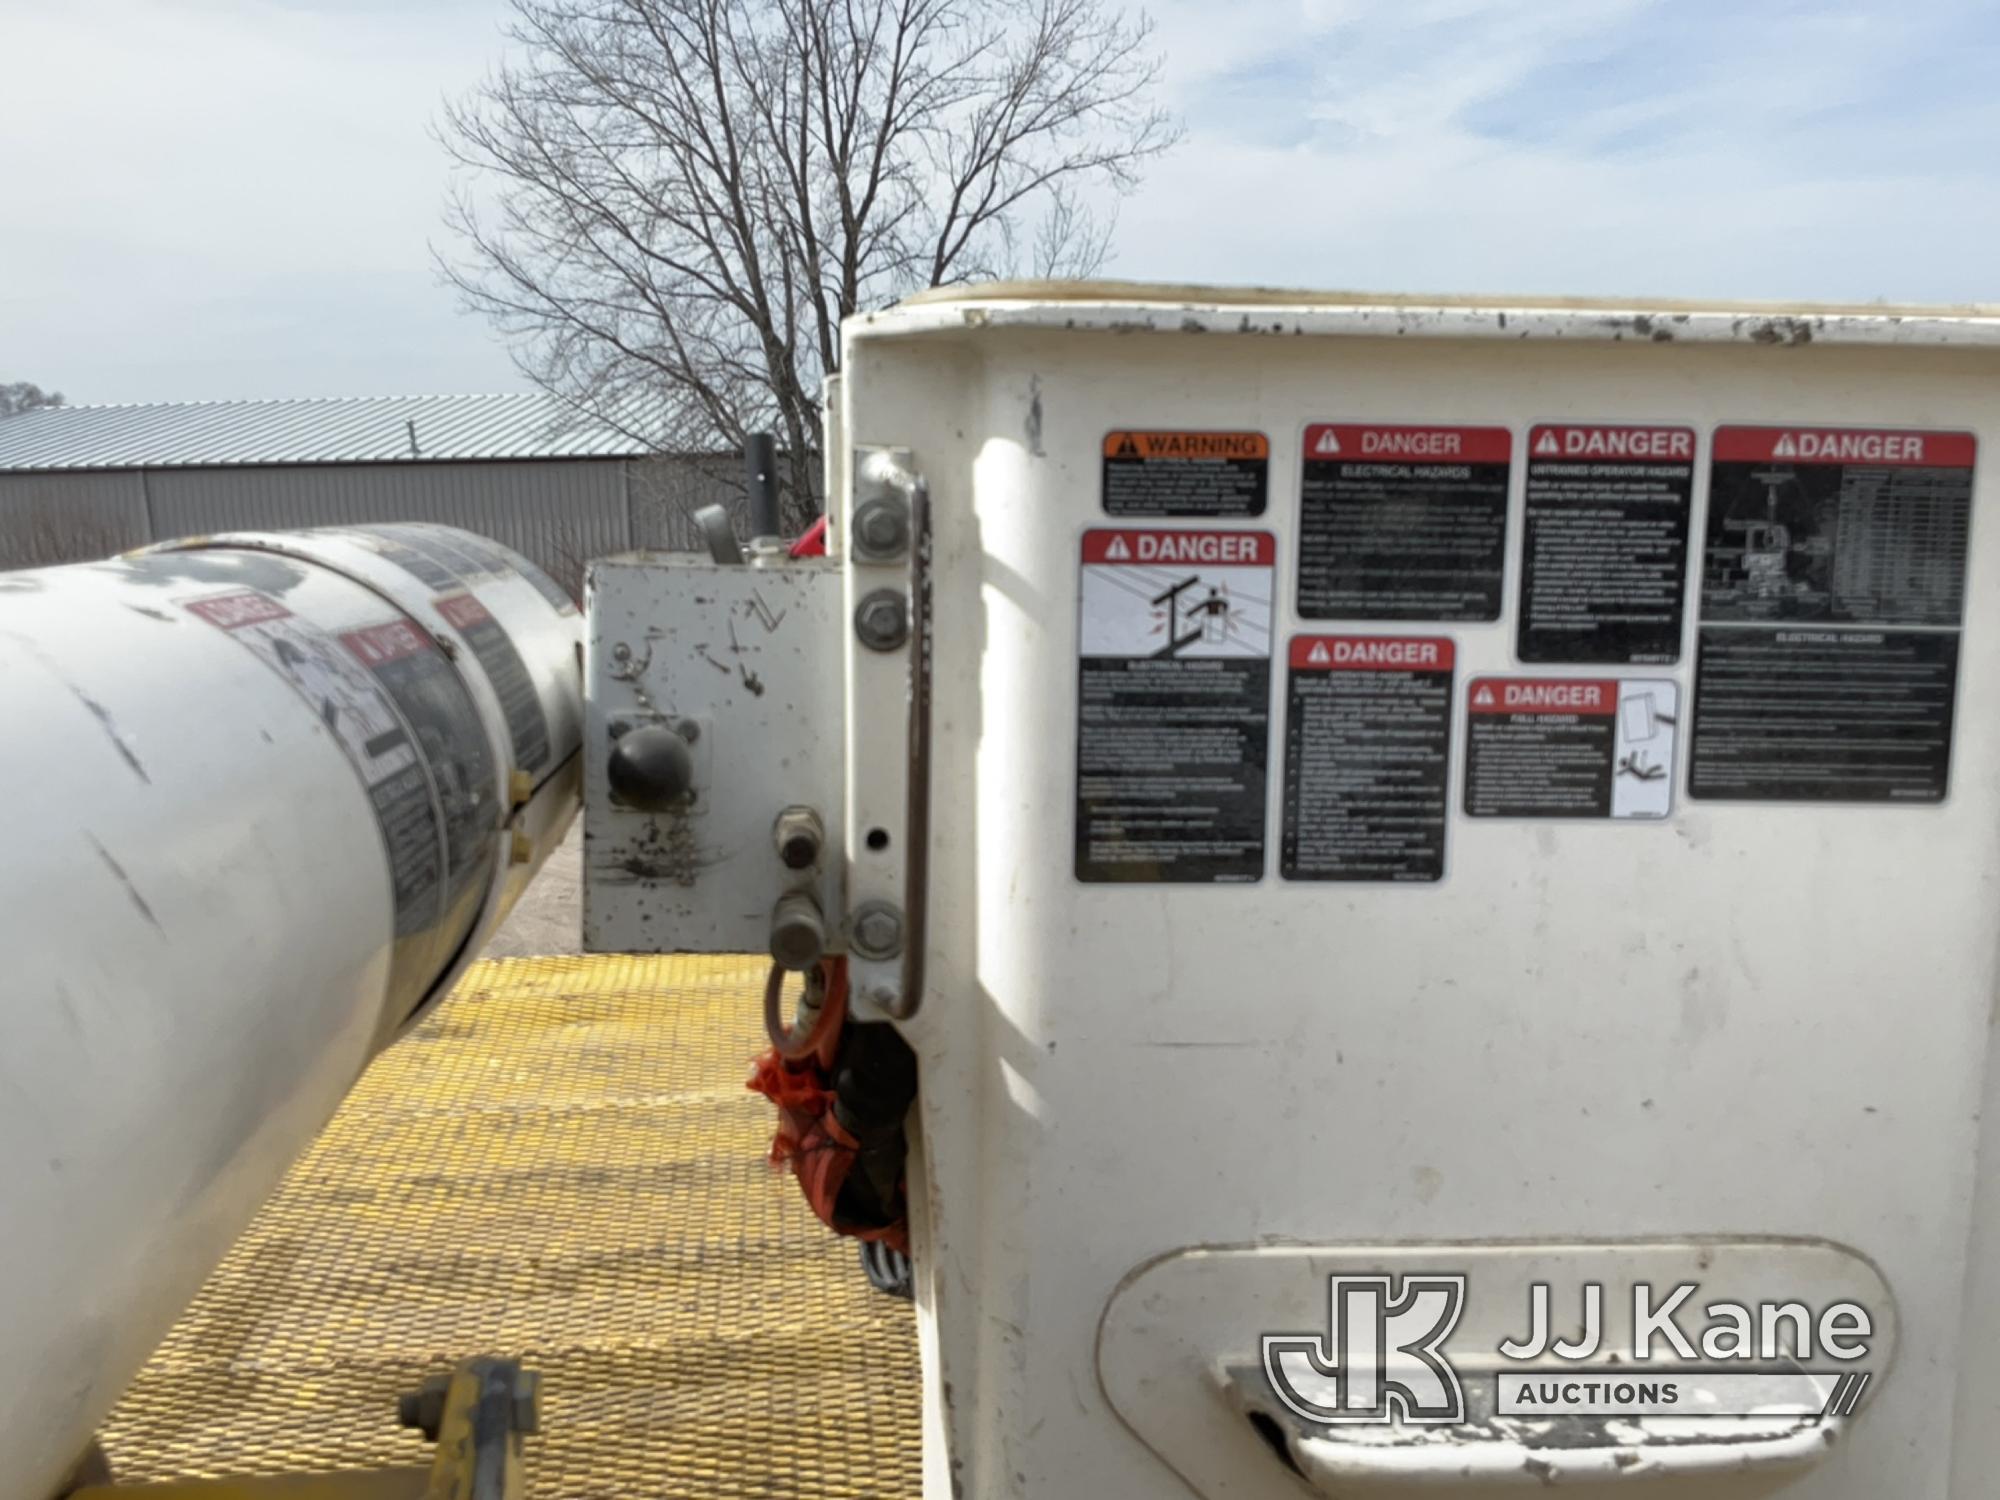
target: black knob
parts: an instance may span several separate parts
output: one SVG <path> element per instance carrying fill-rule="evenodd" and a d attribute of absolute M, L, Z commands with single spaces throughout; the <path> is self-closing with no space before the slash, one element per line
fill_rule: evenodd
<path fill-rule="evenodd" d="M 608 782 L 613 795 L 619 802 L 642 811 L 657 813 L 676 809 L 683 803 L 692 787 L 693 762 L 687 741 L 672 728 L 656 725 L 634 729 L 619 737 L 613 744 L 608 761 Z"/>

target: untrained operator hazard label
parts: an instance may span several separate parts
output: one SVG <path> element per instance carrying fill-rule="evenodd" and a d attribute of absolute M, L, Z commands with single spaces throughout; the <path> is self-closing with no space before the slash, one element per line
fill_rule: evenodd
<path fill-rule="evenodd" d="M 1095 529 L 1083 536 L 1079 596 L 1079 711 L 1075 840 L 1075 876 L 1085 882 L 1238 882 L 1259 880 L 1264 871 L 1275 538 L 1262 531 Z"/>
<path fill-rule="evenodd" d="M 1686 426 L 1539 425 L 1530 430 L 1517 650 L 1521 661 L 1537 663 L 1671 663 L 1680 659 L 1696 434 Z"/>
<path fill-rule="evenodd" d="M 1451 639 L 1432 637 L 1301 636 L 1290 639 L 1280 873 L 1292 880 L 1436 882 L 1444 873 L 1454 649 Z"/>
<path fill-rule="evenodd" d="M 1702 577 L 1689 790 L 1698 799 L 1938 803 L 1947 794 L 1977 441 L 1963 432 L 1731 426 L 1716 431 Z"/>

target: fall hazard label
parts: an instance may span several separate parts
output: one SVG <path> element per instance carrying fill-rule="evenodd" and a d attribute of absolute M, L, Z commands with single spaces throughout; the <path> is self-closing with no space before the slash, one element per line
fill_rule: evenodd
<path fill-rule="evenodd" d="M 1078 880 L 1093 882 L 1254 882 L 1264 871 L 1275 538 L 1255 531 L 1096 529 L 1082 537 L 1079 594 L 1079 696 L 1074 866 Z"/>
<path fill-rule="evenodd" d="M 1674 762 L 1679 720 L 1679 688 L 1673 680 L 1639 678 L 1562 680 L 1539 678 L 1479 677 L 1468 686 L 1465 812 L 1473 817 L 1661 819 L 1671 811 Z"/>
<path fill-rule="evenodd" d="M 1522 661 L 1546 663 L 1667 663 L 1680 659 L 1696 438 L 1692 429 L 1678 426 L 1544 423 L 1529 433 L 1521 596 L 1517 625 L 1517 652 Z"/>
<path fill-rule="evenodd" d="M 1304 881 L 1437 881 L 1444 870 L 1454 646 L 1446 637 L 1293 636 L 1289 647 L 1281 858 L 1283 878 Z"/>
<path fill-rule="evenodd" d="M 1302 458 L 1298 609 L 1301 616 L 1316 619 L 1481 621 L 1498 619 L 1501 611 L 1512 433 L 1506 428 L 1408 425 L 1316 424 L 1306 428 Z"/>
<path fill-rule="evenodd" d="M 1263 514 L 1267 504 L 1269 441 L 1260 431 L 1126 430 L 1107 433 L 1102 444 L 1102 503 L 1106 515 L 1123 518 L 1252 518 Z"/>
<path fill-rule="evenodd" d="M 1976 439 L 1964 431 L 1725 425 L 1715 433 L 1703 561 L 1690 782 L 1692 796 L 1723 799 L 1938 803 L 1947 792 L 1961 620 L 1965 605 Z"/>

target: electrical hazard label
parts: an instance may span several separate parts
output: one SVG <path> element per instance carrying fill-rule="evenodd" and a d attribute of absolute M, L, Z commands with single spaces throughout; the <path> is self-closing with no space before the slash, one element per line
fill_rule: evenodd
<path fill-rule="evenodd" d="M 1554 663 L 1668 663 L 1680 657 L 1694 471 L 1695 433 L 1680 426 L 1544 424 L 1529 433 L 1521 594 L 1516 649 L 1522 661 Z"/>
<path fill-rule="evenodd" d="M 1665 818 L 1671 810 L 1674 762 L 1679 720 L 1679 688 L 1673 680 L 1640 678 L 1571 680 L 1480 676 L 1468 686 L 1465 812 L 1474 817 L 1651 820 Z"/>
<path fill-rule="evenodd" d="M 1134 430 L 1108 432 L 1103 441 L 1102 502 L 1106 515 L 1122 518 L 1249 518 L 1263 515 L 1267 502 L 1269 441 L 1261 432 L 1224 431 Z"/>
<path fill-rule="evenodd" d="M 1726 425 L 1715 433 L 1701 584 L 1701 614 L 1690 774 L 1691 795 L 1721 799 L 1937 803 L 1947 792 L 1960 628 L 1965 602 L 1976 440 L 1966 432 Z"/>
<path fill-rule="evenodd" d="M 1302 458 L 1298 608 L 1301 616 L 1317 619 L 1491 621 L 1501 614 L 1512 432 L 1502 427 L 1318 424 L 1306 428 Z"/>
<path fill-rule="evenodd" d="M 1079 705 L 1075 863 L 1077 879 L 1089 882 L 1217 882 L 1258 880 L 1264 869 L 1276 539 L 1257 531 L 1096 529 L 1082 538 L 1079 598 Z"/>
<path fill-rule="evenodd" d="M 1281 871 L 1286 880 L 1436 882 L 1444 871 L 1454 647 L 1449 638 L 1294 636 L 1289 646 Z"/>

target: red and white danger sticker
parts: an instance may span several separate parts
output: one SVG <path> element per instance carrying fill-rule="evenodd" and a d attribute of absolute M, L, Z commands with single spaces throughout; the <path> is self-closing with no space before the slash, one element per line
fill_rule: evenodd
<path fill-rule="evenodd" d="M 1295 670 L 1432 671 L 1449 672 L 1454 664 L 1453 641 L 1443 637 L 1412 637 L 1293 636 L 1289 649 L 1289 666 Z"/>
<path fill-rule="evenodd" d="M 1465 810 L 1471 817 L 1586 818 L 1644 821 L 1665 818 L 1671 810 L 1679 715 L 1679 685 L 1666 678 L 1577 679 L 1477 677 L 1468 686 Z"/>
<path fill-rule="evenodd" d="M 1080 654 L 1087 657 L 1268 657 L 1271 648 L 1276 540 L 1269 532 L 1227 529 L 1182 530 L 1105 528 L 1087 531 L 1082 539 Z"/>
<path fill-rule="evenodd" d="M 1134 567 L 1206 564 L 1269 568 L 1275 561 L 1275 537 L 1262 531 L 1095 529 L 1084 534 L 1082 560 L 1085 565 L 1126 564 Z"/>
<path fill-rule="evenodd" d="M 1717 429 L 1714 440 L 1714 459 L 1718 462 L 1773 462 L 1900 467 L 1972 468 L 1976 458 L 1976 438 L 1971 433 L 1907 430 L 1748 426 L 1730 426 Z"/>
<path fill-rule="evenodd" d="M 261 593 L 244 592 L 212 596 L 187 602 L 185 607 L 217 627 L 227 630 L 236 630 L 250 625 L 291 618 L 291 612 L 275 599 Z"/>
<path fill-rule="evenodd" d="M 1477 678 L 1471 685 L 1468 710 L 1474 714 L 1611 714 L 1615 712 L 1619 685 L 1616 680 L 1565 680 Z"/>
<path fill-rule="evenodd" d="M 1676 426 L 1544 424 L 1531 429 L 1529 444 L 1530 458 L 1548 460 L 1651 462 L 1693 462 L 1695 435 L 1692 429 Z"/>
<path fill-rule="evenodd" d="M 434 602 L 439 614 L 456 627 L 463 630 L 482 625 L 493 618 L 480 600 L 471 594 L 461 594 L 437 598 Z"/>
<path fill-rule="evenodd" d="M 371 668 L 421 653 L 429 648 L 429 642 L 408 620 L 397 620 L 346 633 L 341 636 L 342 643 L 360 660 Z"/>
<path fill-rule="evenodd" d="M 1457 463 L 1507 463 L 1511 457 L 1512 435 L 1509 429 L 1498 427 L 1343 424 L 1312 424 L 1305 429 L 1304 454 L 1306 461 Z"/>

